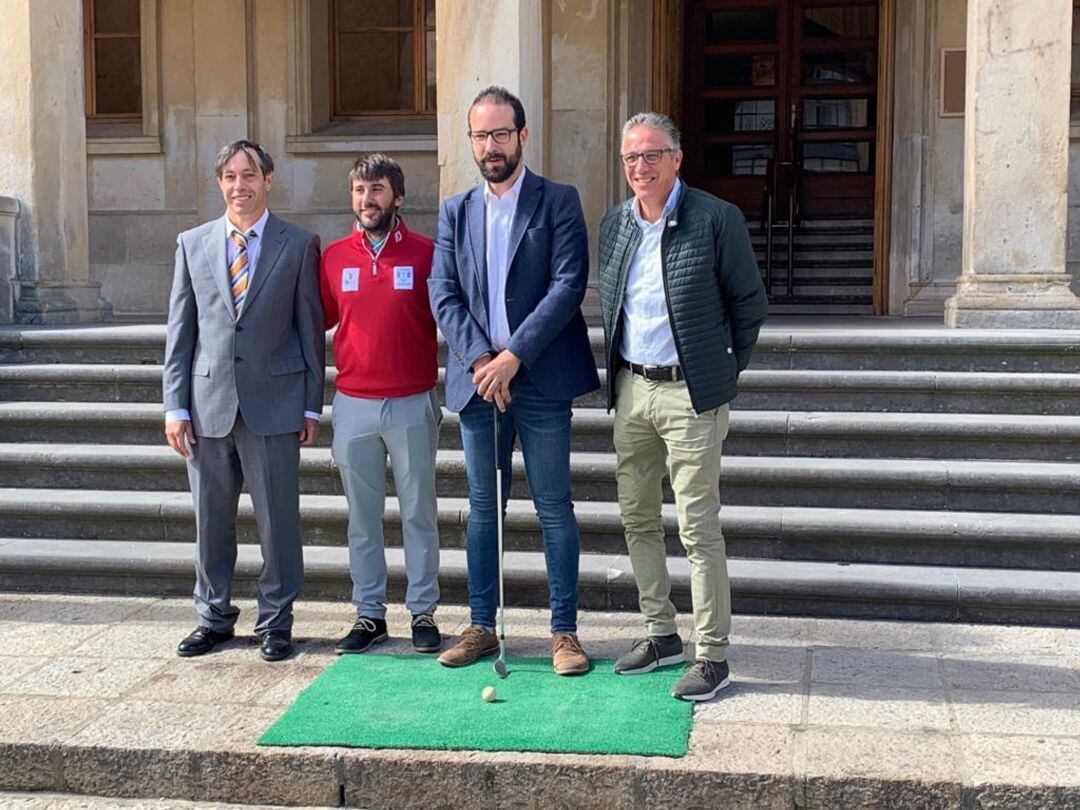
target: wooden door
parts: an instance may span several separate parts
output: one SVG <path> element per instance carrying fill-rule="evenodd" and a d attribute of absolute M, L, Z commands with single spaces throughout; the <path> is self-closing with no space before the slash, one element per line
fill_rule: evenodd
<path fill-rule="evenodd" d="M 762 216 L 772 195 L 777 220 L 787 220 L 787 211 L 795 209 L 798 219 L 873 215 L 876 123 L 878 0 L 688 0 L 685 16 L 683 127 L 685 160 L 683 172 L 688 181 L 738 205 L 749 216 Z"/>

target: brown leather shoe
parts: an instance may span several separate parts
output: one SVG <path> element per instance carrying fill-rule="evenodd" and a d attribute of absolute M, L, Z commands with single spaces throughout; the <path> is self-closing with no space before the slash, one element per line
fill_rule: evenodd
<path fill-rule="evenodd" d="M 588 658 L 578 640 L 576 634 L 570 633 L 553 633 L 552 638 L 552 656 L 554 672 L 559 675 L 567 675 L 582 674 L 589 671 L 590 663 Z"/>
<path fill-rule="evenodd" d="M 438 659 L 439 663 L 448 667 L 460 667 L 474 662 L 482 657 L 491 655 L 497 652 L 499 648 L 498 638 L 493 631 L 477 626 L 470 626 L 463 631 L 457 643 L 441 654 Z"/>

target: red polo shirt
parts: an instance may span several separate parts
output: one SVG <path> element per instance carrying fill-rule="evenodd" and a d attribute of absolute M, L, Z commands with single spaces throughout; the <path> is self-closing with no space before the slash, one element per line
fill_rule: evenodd
<path fill-rule="evenodd" d="M 433 241 L 408 230 L 400 218 L 376 256 L 367 238 L 355 224 L 350 236 L 334 242 L 323 251 L 320 268 L 320 287 L 327 329 L 337 325 L 332 348 L 337 369 L 336 388 L 348 395 L 363 398 L 403 397 L 427 391 L 436 385 L 438 372 L 436 326 L 430 308 L 427 282 L 432 265 Z"/>

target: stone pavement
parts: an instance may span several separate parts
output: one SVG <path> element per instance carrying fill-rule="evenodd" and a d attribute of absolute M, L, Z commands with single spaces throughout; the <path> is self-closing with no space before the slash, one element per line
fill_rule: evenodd
<path fill-rule="evenodd" d="M 69 794 L 9 792 L 0 792 L 0 807 L 4 810 L 271 810 L 274 805 L 227 804 L 216 802 L 194 802 L 183 800 L 157 799 L 122 799 L 108 797 L 73 796 Z M 306 810 L 317 810 L 313 806 Z"/>
<path fill-rule="evenodd" d="M 258 749 L 253 741 L 334 658 L 331 645 L 352 623 L 348 604 L 308 601 L 297 606 L 298 654 L 279 665 L 263 663 L 252 638 L 240 638 L 205 658 L 177 659 L 174 646 L 195 624 L 189 600 L 0 593 L 0 790 L 219 802 L 378 807 L 542 806 L 645 807 L 661 805 L 748 807 L 1076 807 L 1080 802 L 1080 630 L 736 616 L 730 658 L 735 682 L 717 701 L 696 707 L 690 754 L 683 759 L 506 753 L 329 749 Z M 629 613 L 588 613 L 582 617 L 581 639 L 593 657 L 616 657 L 640 631 L 639 621 Z M 510 610 L 507 636 L 514 655 L 541 655 L 548 651 L 546 616 L 539 610 Z M 396 605 L 389 616 L 392 638 L 379 652 L 407 652 L 408 614 Z M 463 626 L 465 608 L 451 605 L 437 613 L 444 634 Z M 249 631 L 255 613 L 246 601 L 238 630 Z"/>

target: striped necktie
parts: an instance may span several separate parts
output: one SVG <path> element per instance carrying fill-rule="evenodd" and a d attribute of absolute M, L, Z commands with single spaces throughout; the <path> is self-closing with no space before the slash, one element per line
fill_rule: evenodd
<path fill-rule="evenodd" d="M 248 237 L 254 235 L 254 230 L 247 235 L 233 228 L 231 236 L 238 249 L 236 255 L 229 268 L 232 298 L 235 313 L 238 318 L 241 313 L 248 286 L 249 276 L 248 256 L 247 249 Z"/>

